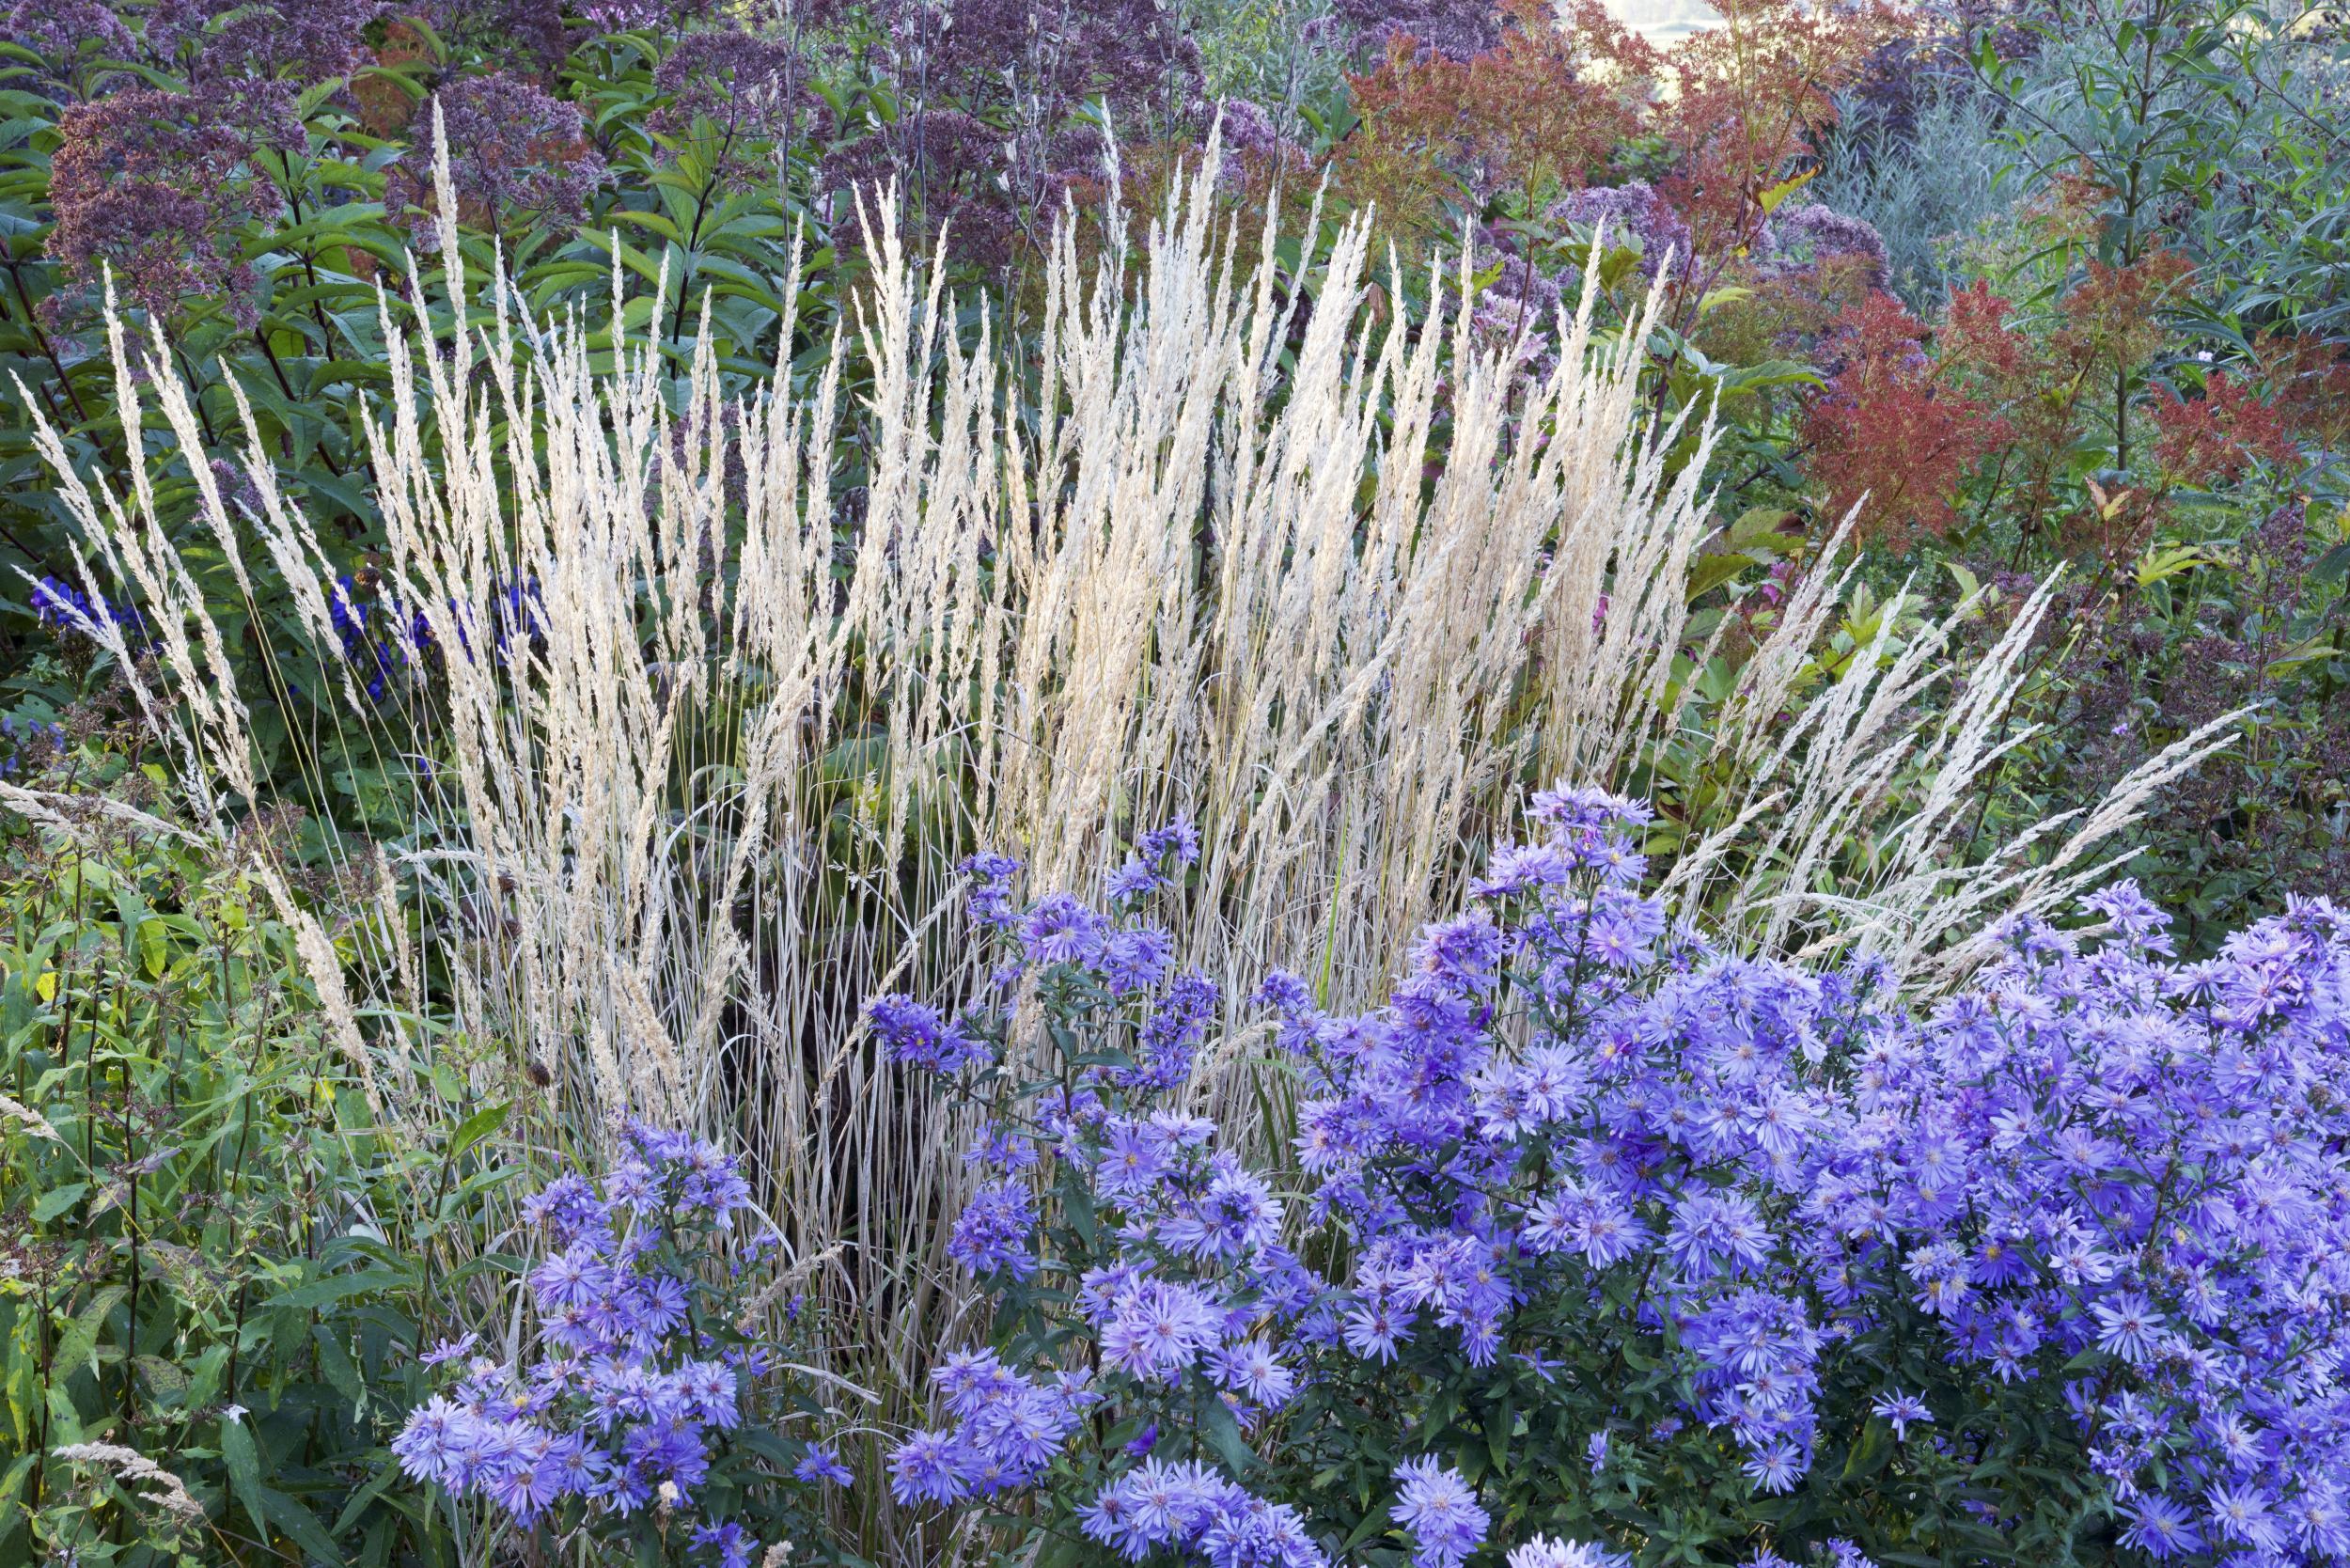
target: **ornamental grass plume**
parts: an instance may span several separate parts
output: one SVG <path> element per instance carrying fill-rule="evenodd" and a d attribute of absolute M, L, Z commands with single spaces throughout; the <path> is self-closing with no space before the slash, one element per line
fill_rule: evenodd
<path fill-rule="evenodd" d="M 862 1021 L 868 997 L 957 994 L 979 964 L 949 916 L 957 865 L 983 845 L 1018 846 L 1046 886 L 1085 886 L 1136 823 L 1186 816 L 1198 839 L 1170 921 L 1202 975 L 1178 1036 L 1220 1020 L 1274 966 L 1307 974 L 1330 1006 L 1365 1002 L 1429 919 L 1457 902 L 1536 777 L 1624 778 L 1673 744 L 1733 784 L 1692 822 L 1674 884 L 1761 945 L 1868 947 L 1919 974 L 2001 905 L 2051 906 L 2191 746 L 2141 768 L 2046 864 L 1946 865 L 1961 806 L 1991 760 L 2041 601 L 1936 718 L 1927 713 L 1952 627 L 1881 631 L 1817 694 L 1797 693 L 1844 581 L 1831 566 L 1798 583 L 1735 688 L 1698 729 L 1687 672 L 1690 570 L 1709 529 L 1698 456 L 1668 471 L 1680 429 L 1645 423 L 1638 330 L 1601 342 L 1588 288 L 1540 382 L 1473 338 L 1468 289 L 1428 327 L 1370 313 L 1371 229 L 1345 224 L 1301 287 L 1216 236 L 1214 150 L 1138 248 L 1085 263 L 1066 226 L 1054 250 L 1039 337 L 1015 357 L 983 312 L 972 331 L 879 204 L 870 280 L 818 372 L 725 399 L 714 363 L 670 364 L 613 321 L 532 320 L 497 274 L 478 290 L 455 235 L 456 179 L 441 161 L 439 283 L 478 314 L 436 308 L 415 266 L 404 304 L 382 297 L 388 389 L 364 427 L 384 543 L 362 573 L 336 530 L 306 515 L 241 409 L 246 500 L 195 464 L 196 546 L 166 525 L 163 455 L 133 460 L 124 493 L 77 476 L 54 428 L 36 433 L 72 519 L 84 602 L 135 604 L 139 651 L 118 619 L 81 617 L 151 725 L 197 828 L 226 844 L 272 795 L 257 721 L 294 737 L 294 791 L 333 817 L 304 737 L 337 729 L 390 780 L 408 825 L 384 858 L 375 921 L 330 935 L 273 871 L 261 874 L 326 999 L 330 1027 L 398 1121 L 440 1115 L 433 1040 L 482 1042 L 465 1092 L 497 1092 L 543 1073 L 584 1138 L 619 1110 L 737 1139 L 793 1259 L 846 1246 L 807 1288 L 870 1329 L 839 1353 L 864 1385 L 915 1391 L 966 1298 L 949 1246 L 984 1257 L 997 1232 L 933 1225 L 978 1180 L 958 1153 L 968 1131 L 890 1072 Z M 137 344 L 118 315 L 109 323 L 125 426 L 159 419 L 184 453 L 207 450 L 203 425 L 162 343 Z M 263 678 L 240 683 L 220 607 L 261 624 L 253 565 L 283 579 L 298 637 L 265 642 Z M 1283 1116 L 1229 1050 L 1165 1072 L 1185 1100 Z M 1834 896 L 1817 890 L 1855 825 L 1883 829 L 1885 854 Z M 1886 821 L 1895 781 L 1923 804 Z"/>
<path fill-rule="evenodd" d="M 120 1482 L 151 1488 L 135 1494 L 140 1501 L 152 1505 L 178 1529 L 200 1529 L 208 1522 L 204 1508 L 189 1494 L 181 1479 L 137 1450 L 117 1444 L 93 1442 L 59 1446 L 52 1450 L 52 1456 L 68 1464 L 90 1466 L 111 1473 Z"/>

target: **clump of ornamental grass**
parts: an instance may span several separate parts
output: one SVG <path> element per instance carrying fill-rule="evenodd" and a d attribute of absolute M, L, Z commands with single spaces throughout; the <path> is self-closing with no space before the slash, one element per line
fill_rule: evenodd
<path fill-rule="evenodd" d="M 1767 637 L 1700 705 L 1692 573 L 1711 528 L 1686 431 L 1650 427 L 1638 391 L 1645 328 L 1605 341 L 1592 330 L 1590 291 L 1555 331 L 1558 353 L 1530 384 L 1506 346 L 1480 348 L 1465 287 L 1435 321 L 1371 312 L 1370 228 L 1351 223 L 1295 276 L 1214 231 L 1213 158 L 1134 251 L 1084 262 L 1063 233 L 1030 362 L 969 331 L 883 210 L 856 329 L 812 378 L 724 399 L 708 355 L 681 367 L 611 320 L 538 321 L 493 277 L 476 314 L 436 306 L 420 270 L 409 279 L 417 333 L 383 312 L 388 389 L 364 431 L 384 537 L 363 559 L 277 479 L 251 411 L 226 482 L 207 464 L 188 469 L 202 550 L 164 525 L 172 451 L 206 450 L 205 424 L 161 340 L 110 338 L 126 424 L 158 423 L 175 442 L 140 449 L 119 492 L 75 473 L 61 436 L 37 435 L 80 537 L 79 597 L 56 611 L 120 672 L 185 803 L 190 832 L 227 844 L 275 792 L 263 780 L 300 779 L 301 804 L 331 823 L 345 798 L 321 774 L 337 754 L 368 758 L 381 856 L 359 835 L 327 836 L 332 868 L 366 866 L 373 915 L 333 932 L 265 865 L 258 877 L 296 938 L 331 1037 L 388 1125 L 443 1113 L 436 1041 L 465 1040 L 467 1094 L 548 1095 L 590 1141 L 616 1111 L 728 1132 L 821 1301 L 872 1309 L 840 1370 L 882 1388 L 915 1389 L 964 1300 L 932 1215 L 965 1196 L 961 1130 L 883 1067 L 863 1004 L 892 991 L 934 997 L 969 983 L 975 967 L 951 918 L 952 868 L 981 844 L 1018 845 L 1046 884 L 1070 884 L 1111 843 L 1180 811 L 1199 860 L 1167 906 L 1226 1024 L 1255 976 L 1284 967 L 1337 1005 L 1366 1000 L 1415 932 L 1456 901 L 1531 781 L 1643 774 L 1662 746 L 1717 783 L 1686 820 L 1675 893 L 1779 949 L 1860 946 L 1930 980 L 1936 963 L 1962 967 L 1987 910 L 2053 906 L 2097 868 L 2093 850 L 2195 756 L 2200 733 L 2123 779 L 2098 809 L 2028 834 L 2013 854 L 1952 864 L 1972 789 L 2002 752 L 2002 722 L 2045 599 L 1943 693 L 1956 621 L 1920 626 L 1901 602 L 1824 663 L 1819 651 L 1847 579 L 1832 563 L 1790 585 Z M 1196 1062 L 1180 1098 L 1230 1108 L 1276 1139 L 1287 1114 L 1225 1053 Z M 437 255 L 445 299 L 474 300 L 445 164 Z"/>
<path fill-rule="evenodd" d="M 901 1502 L 1017 1513 L 1045 1556 L 1316 1568 L 1393 1541 L 1421 1568 L 1451 1568 L 1515 1541 L 1509 1561 L 2049 1561 L 2066 1554 L 2202 1563 L 2330 1563 L 2350 1548 L 2350 914 L 2319 900 L 2239 933 L 2215 961 L 2174 962 L 2163 915 L 2126 883 L 2089 898 L 2086 933 L 2024 915 L 2001 924 L 1995 956 L 1966 986 L 1931 1006 L 1907 1002 L 1880 959 L 1810 969 L 1745 955 L 1645 890 L 1644 807 L 1584 788 L 1536 793 L 1526 843 L 1497 850 L 1463 912 L 1425 927 L 1377 1011 L 1327 1012 L 1300 978 L 1277 973 L 1257 996 L 1297 1098 L 1294 1198 L 1249 1142 L 1169 1094 L 1212 1039 L 1213 988 L 1149 908 L 1190 856 L 1189 834 L 1145 843 L 1095 902 L 1056 892 L 1024 902 L 1003 856 L 972 863 L 974 931 L 1000 962 L 958 1016 L 893 996 L 871 1010 L 893 1056 L 934 1074 L 978 1119 L 969 1157 L 986 1173 L 949 1246 L 993 1308 L 991 1339 L 935 1369 L 936 1423 L 895 1450 L 891 1482 Z"/>

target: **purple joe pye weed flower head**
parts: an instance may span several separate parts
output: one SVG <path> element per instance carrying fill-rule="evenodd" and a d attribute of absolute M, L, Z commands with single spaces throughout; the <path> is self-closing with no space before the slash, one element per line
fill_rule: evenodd
<path fill-rule="evenodd" d="M 1065 1055 L 1049 1086 L 1019 1093 L 1023 1073 L 970 1073 L 1025 1049 L 1003 1020 L 967 1027 L 977 1051 L 941 1049 L 942 1021 L 893 998 L 875 1016 L 1003 1129 L 1030 1128 L 1038 1162 L 975 1198 L 972 1255 L 1018 1240 L 1020 1263 L 990 1277 L 1000 1308 L 1041 1312 L 1093 1349 L 1098 1429 L 990 1415 L 1052 1375 L 1050 1360 L 987 1356 L 945 1393 L 949 1424 L 900 1449 L 901 1497 L 938 1505 L 1028 1484 L 1058 1455 L 1100 1468 L 1089 1495 L 1052 1500 L 1087 1537 L 1131 1561 L 1166 1548 L 1218 1556 L 1251 1519 L 1324 1557 L 1360 1523 L 1304 1484 L 1347 1441 L 1429 1455 L 1397 1475 L 1390 1519 L 1422 1563 L 1464 1562 L 1499 1513 L 1591 1506 L 1624 1476 L 1685 1466 L 1700 1497 L 1805 1494 L 1834 1523 L 1854 1432 L 1963 1466 L 1935 1412 L 2041 1424 L 2035 1458 L 2109 1508 L 2123 1543 L 2153 1558 L 2328 1562 L 2350 1546 L 2350 1406 L 2336 1387 L 2350 1341 L 2350 915 L 2316 900 L 2237 934 L 2214 961 L 2175 963 L 2160 912 L 2127 884 L 2096 896 L 2089 935 L 2021 919 L 1998 930 L 1997 957 L 1950 996 L 1912 1002 L 1871 959 L 1814 971 L 1723 949 L 1642 892 L 1644 806 L 1563 787 L 1528 803 L 1528 844 L 1496 850 L 1468 911 L 1426 929 L 1381 1009 L 1355 1017 L 1324 1012 L 1303 980 L 1277 974 L 1258 996 L 1295 1095 L 1295 1178 L 1285 1192 L 1174 1105 L 1217 1009 L 1177 1005 L 1191 978 L 1169 963 L 1120 976 L 1119 942 L 1147 925 L 1153 886 L 1113 876 L 1106 912 L 1061 895 L 1016 903 L 1008 862 L 974 861 L 976 933 L 1012 948 Z M 1560 1402 L 1557 1452 L 1468 1484 L 1418 1434 L 1508 1387 L 1534 1443 Z M 1540 1540 L 1496 1546 L 1530 1564 L 1605 1562 L 1619 1544 Z M 2029 1484 L 1985 1476 L 1981 1517 L 2013 1532 L 2029 1527 Z M 1152 1022 L 1179 1013 L 1184 1073 L 1145 1072 Z M 1645 1387 L 1578 1388 L 1577 1364 L 1661 1368 Z M 1856 1563 L 1872 1542 L 1823 1538 L 1766 1549 Z M 1721 1551 L 1753 1553 L 1750 1521 L 1723 1513 Z M 1292 1250 L 1308 1233 L 1337 1239 L 1326 1274 Z"/>
<path fill-rule="evenodd" d="M 1841 259 L 1859 260 L 1868 288 L 1883 288 L 1888 275 L 1889 258 L 1886 243 L 1874 226 L 1865 220 L 1840 213 L 1816 201 L 1785 207 L 1771 215 L 1766 254 L 1761 267 L 1765 275 L 1784 274 Z"/>
<path fill-rule="evenodd" d="M 1690 272 L 1693 236 L 1684 218 L 1646 180 L 1632 180 L 1615 187 L 1592 186 L 1572 193 L 1549 208 L 1552 222 L 1594 229 L 1611 245 L 1636 244 L 1640 252 L 1639 269 L 1644 276 L 1654 278 L 1669 254 L 1671 266 L 1678 274 Z"/>
<path fill-rule="evenodd" d="M 136 54 L 139 42 L 108 0 L 19 0 L 6 14 L 6 37 L 58 64 L 70 64 L 86 55 L 128 59 Z"/>
<path fill-rule="evenodd" d="M 447 137 L 451 181 L 463 221 L 480 227 L 512 231 L 522 220 L 560 232 L 584 216 L 588 199 L 608 177 L 605 162 L 588 140 L 584 112 L 578 104 L 557 98 L 521 74 L 496 71 L 462 78 L 442 87 L 433 98 Z M 435 211 L 430 111 L 417 118 L 426 139 L 408 149 L 392 168 L 386 194 L 387 212 L 415 215 Z M 415 227 L 425 243 L 437 244 L 437 226 L 421 222 Z"/>
<path fill-rule="evenodd" d="M 1355 50 L 1365 55 L 1384 55 L 1395 39 L 1409 38 L 1425 52 L 1454 61 L 1465 61 L 1496 48 L 1502 37 L 1501 8 L 1491 0 L 1339 0 L 1334 12 L 1354 39 Z"/>
<path fill-rule="evenodd" d="M 707 17 L 713 8 L 714 0 L 572 0 L 580 18 L 598 30 L 610 32 L 628 31 L 673 25 L 686 25 Z"/>
<path fill-rule="evenodd" d="M 810 86 L 811 65 L 806 55 L 789 41 L 735 29 L 714 29 L 690 33 L 665 55 L 654 72 L 654 86 L 670 99 L 648 118 L 654 133 L 677 141 L 706 128 L 712 133 L 705 148 L 725 180 L 738 188 L 774 174 L 766 145 L 821 144 L 831 135 L 831 109 Z"/>
<path fill-rule="evenodd" d="M 137 87 L 69 107 L 57 122 L 60 143 L 50 166 L 50 196 L 56 221 L 45 243 L 72 289 L 86 299 L 102 288 L 107 273 L 133 302 L 161 315 L 197 296 L 217 299 L 247 329 L 257 319 L 255 273 L 242 258 L 242 228 L 279 206 L 262 162 L 303 146 L 305 134 L 285 91 L 272 83 L 200 94 Z"/>
<path fill-rule="evenodd" d="M 389 8 L 381 0 L 158 0 L 148 12 L 143 34 L 147 53 L 185 69 L 192 82 L 210 90 L 223 80 L 243 77 L 285 78 L 306 85 L 347 75 L 369 59 L 363 30 Z"/>

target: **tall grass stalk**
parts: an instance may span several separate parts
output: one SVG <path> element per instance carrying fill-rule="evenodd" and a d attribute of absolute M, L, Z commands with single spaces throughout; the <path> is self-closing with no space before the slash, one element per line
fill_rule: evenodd
<path fill-rule="evenodd" d="M 1530 387 L 1471 336 L 1465 285 L 1426 330 L 1373 308 L 1371 229 L 1350 223 L 1292 289 L 1265 248 L 1237 257 L 1214 222 L 1214 154 L 1136 254 L 1087 262 L 1063 232 L 1033 361 L 957 335 L 955 308 L 879 206 L 870 284 L 821 378 L 728 400 L 707 356 L 682 374 L 625 332 L 617 274 L 611 321 L 530 321 L 497 278 L 478 319 L 444 309 L 430 338 L 383 317 L 391 388 L 365 432 L 385 531 L 384 590 L 439 651 L 382 706 L 356 689 L 241 691 L 194 556 L 175 546 L 144 463 L 122 494 L 75 478 L 55 430 L 39 434 L 86 547 L 86 579 L 126 584 L 157 634 L 153 680 L 115 625 L 93 624 L 164 735 L 201 829 L 231 841 L 245 811 L 269 800 L 248 704 L 273 702 L 380 743 L 413 793 L 413 833 L 386 848 L 374 927 L 337 938 L 273 882 L 343 1044 L 394 1121 L 412 1116 L 436 1040 L 494 1043 L 471 1087 L 503 1094 L 541 1070 L 583 1130 L 622 1108 L 730 1135 L 754 1153 L 772 1211 L 844 1336 L 832 1372 L 883 1397 L 861 1419 L 897 1419 L 969 1309 L 940 1248 L 964 1182 L 964 1138 L 881 1061 L 859 1024 L 863 998 L 885 989 L 952 997 L 979 980 L 952 908 L 954 861 L 982 844 L 1026 855 L 1038 886 L 1091 885 L 1134 828 L 1189 811 L 1206 846 L 1180 933 L 1240 998 L 1275 964 L 1324 978 L 1334 1004 L 1366 1001 L 1511 823 L 1522 791 L 1557 776 L 1624 782 L 1665 745 L 1694 746 L 1743 782 L 1670 875 L 1774 945 L 1864 942 L 1922 966 L 1985 908 L 2052 901 L 2186 751 L 2129 782 L 2053 869 L 1942 864 L 1969 791 L 1993 760 L 2038 599 L 1954 699 L 1936 700 L 1952 628 L 1856 649 L 1823 691 L 1802 693 L 1841 583 L 1829 568 L 1804 583 L 1724 705 L 1692 713 L 1687 581 L 1709 530 L 1700 456 L 1668 474 L 1675 431 L 1643 422 L 1638 329 L 1602 341 L 1587 290 L 1549 379 Z M 328 668 L 337 545 L 279 490 L 255 437 L 256 510 L 236 509 L 194 463 L 204 539 L 247 600 L 265 554 Z M 128 428 L 150 406 L 188 454 L 206 443 L 162 344 L 135 350 L 118 319 L 112 336 Z M 1249 1121 L 1255 1063 L 1232 1052 L 1205 1065 L 1197 1092 Z M 1862 886 L 1830 886 L 1836 846 L 1864 822 L 1889 846 Z M 869 1513 L 869 1540 L 911 1561 L 939 1548 Z M 474 298 L 445 231 L 446 297 Z M 412 269 L 414 319 L 436 320 Z M 1887 827 L 1889 798 L 1923 802 Z"/>

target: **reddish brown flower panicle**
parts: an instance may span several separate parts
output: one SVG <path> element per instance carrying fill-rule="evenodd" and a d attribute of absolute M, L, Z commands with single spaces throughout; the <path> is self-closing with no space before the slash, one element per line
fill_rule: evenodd
<path fill-rule="evenodd" d="M 1806 413 L 1805 437 L 1812 452 L 1810 471 L 1833 517 L 1859 506 L 1862 531 L 1904 543 L 1919 533 L 1944 534 L 1956 518 L 1951 499 L 1966 470 L 2006 435 L 2005 423 L 1963 391 L 1942 384 L 1922 345 L 1927 330 L 1891 295 L 1874 290 L 1841 316 L 1825 347 L 1835 373 Z"/>

